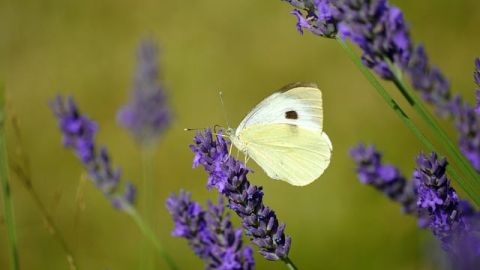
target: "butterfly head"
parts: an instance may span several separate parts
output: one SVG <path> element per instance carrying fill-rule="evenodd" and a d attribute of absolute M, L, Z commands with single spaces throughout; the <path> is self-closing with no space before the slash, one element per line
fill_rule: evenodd
<path fill-rule="evenodd" d="M 236 134 L 236 130 L 232 128 L 226 128 L 225 130 L 225 134 L 224 136 L 229 138 L 232 144 L 236 146 L 236 148 L 247 155 L 248 155 L 246 146 L 247 146 L 245 142 L 241 140 L 241 138 Z"/>
<path fill-rule="evenodd" d="M 225 135 L 230 138 L 234 136 L 235 136 L 235 130 L 232 128 L 229 127 L 225 129 Z"/>

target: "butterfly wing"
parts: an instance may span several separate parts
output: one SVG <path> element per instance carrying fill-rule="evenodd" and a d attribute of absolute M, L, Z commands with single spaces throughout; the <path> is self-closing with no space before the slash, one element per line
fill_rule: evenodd
<path fill-rule="evenodd" d="M 236 136 L 243 130 L 251 126 L 259 124 L 293 124 L 301 127 L 318 131 L 322 131 L 323 125 L 323 120 L 322 97 L 321 92 L 315 84 L 296 83 L 283 87 L 281 91 L 273 94 L 262 101 L 245 117 L 236 130 Z"/>
<path fill-rule="evenodd" d="M 301 128 L 297 126 L 284 124 L 272 124 L 268 125 L 259 125 L 251 126 L 243 131 L 240 139 L 245 142 L 246 154 L 258 163 L 270 178 L 286 181 L 291 184 L 297 186 L 303 186 L 309 184 L 318 178 L 329 165 L 331 156 L 332 145 L 326 133 L 319 131 L 313 131 Z"/>
<path fill-rule="evenodd" d="M 309 184 L 320 176 L 329 164 L 332 150 L 332 146 L 328 137 L 323 131 L 323 113 L 321 92 L 316 85 L 297 84 L 284 87 L 285 91 L 272 94 L 253 109 L 240 124 L 235 133 L 233 143 L 259 164 L 271 178 L 284 180 L 293 185 L 303 186 Z"/>

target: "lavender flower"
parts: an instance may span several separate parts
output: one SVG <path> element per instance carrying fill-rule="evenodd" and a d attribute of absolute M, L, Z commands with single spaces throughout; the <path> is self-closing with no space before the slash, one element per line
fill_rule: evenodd
<path fill-rule="evenodd" d="M 450 105 L 451 111 L 454 116 L 455 121 L 455 125 L 459 134 L 459 145 L 460 149 L 476 170 L 480 172 L 480 116 L 475 112 L 474 108 L 467 103 L 462 101 L 460 96 L 457 95 L 451 100 Z"/>
<path fill-rule="evenodd" d="M 178 197 L 172 194 L 167 201 L 167 207 L 175 222 L 175 228 L 172 233 L 174 236 L 186 238 L 194 252 L 200 257 L 206 261 L 205 269 L 234 270 L 246 270 L 254 268 L 253 250 L 248 246 L 242 249 L 242 229 L 235 230 L 230 220 L 229 215 L 224 213 L 223 200 L 219 199 L 218 206 L 209 202 L 208 211 L 204 211 L 199 204 L 191 200 L 190 193 L 186 193 L 182 191 Z"/>
<path fill-rule="evenodd" d="M 339 25 L 340 35 L 345 38 L 348 37 L 363 50 L 362 59 L 364 64 L 375 71 L 380 76 L 385 79 L 390 80 L 394 79 L 394 71 L 389 66 L 389 62 L 403 69 L 407 64 L 411 54 L 411 43 L 407 27 L 401 11 L 396 7 L 388 4 L 387 0 L 366 0 L 362 1 L 352 0 L 344 0 L 339 6 L 342 15 L 342 19 Z"/>
<path fill-rule="evenodd" d="M 393 80 L 395 71 L 390 68 L 389 63 L 395 64 L 402 69 L 407 66 L 411 54 L 412 46 L 407 27 L 401 11 L 396 7 L 388 4 L 387 0 L 341 0 L 333 1 L 325 0 L 303 1 L 287 1 L 294 6 L 304 10 L 306 15 L 304 15 L 297 9 L 291 12 L 297 17 L 297 29 L 303 34 L 303 29 L 307 29 L 317 35 L 331 38 L 339 35 L 343 38 L 349 38 L 363 50 L 362 60 L 365 65 L 372 69 L 383 78 L 389 80 Z"/>
<path fill-rule="evenodd" d="M 190 146 L 195 155 L 193 166 L 196 167 L 202 165 L 209 175 L 208 188 L 215 187 L 228 199 L 228 206 L 237 213 L 242 220 L 242 224 L 245 231 L 255 245 L 259 246 L 261 254 L 268 260 L 287 260 L 292 238 L 284 235 L 285 224 L 279 224 L 274 211 L 264 205 L 262 201 L 263 197 L 262 188 L 250 184 L 246 176 L 250 170 L 245 165 L 228 154 L 228 147 L 229 143 L 222 137 L 221 133 L 214 138 L 210 129 L 208 129 L 203 133 L 198 132 L 194 139 L 194 144 Z"/>
<path fill-rule="evenodd" d="M 415 213 L 416 209 L 416 195 L 414 191 L 414 185 L 412 181 L 406 181 L 405 177 L 401 174 L 397 168 L 391 165 L 384 165 L 381 161 L 381 153 L 376 150 L 373 146 L 367 146 L 360 144 L 356 147 L 351 149 L 350 154 L 353 159 L 356 163 L 357 167 L 356 171 L 360 182 L 370 185 L 377 189 L 393 200 L 401 204 L 405 213 Z"/>
<path fill-rule="evenodd" d="M 475 111 L 479 109 L 476 109 L 462 99 L 459 95 L 456 95 L 448 101 L 448 110 L 455 120 L 455 125 L 459 134 L 459 145 L 460 149 L 476 170 L 480 172 L 480 115 Z M 474 81 L 480 88 L 480 59 L 476 58 L 475 62 Z M 477 89 L 477 96 L 479 92 Z"/>
<path fill-rule="evenodd" d="M 194 250 L 195 254 L 203 258 L 207 256 L 207 251 L 208 245 L 200 235 L 206 229 L 205 212 L 199 204 L 191 200 L 191 195 L 182 191 L 178 197 L 173 194 L 167 199 L 167 207 L 175 223 L 175 228 L 172 233 L 173 236 L 186 238 L 189 242 L 190 247 Z"/>
<path fill-rule="evenodd" d="M 242 269 L 246 270 L 254 268 L 253 250 L 247 245 L 242 251 L 242 229 L 235 230 L 230 220 L 230 215 L 225 212 L 223 200 L 220 196 L 218 206 L 208 201 L 208 210 L 206 214 L 207 225 L 207 229 L 204 235 L 205 239 L 210 243 L 212 243 L 210 251 L 211 260 L 209 262 L 208 269 L 222 269 L 226 270 L 231 269 Z"/>
<path fill-rule="evenodd" d="M 480 263 L 480 238 L 479 215 L 471 206 L 468 202 L 459 199 L 454 189 L 450 186 L 450 182 L 445 173 L 447 162 L 445 158 L 438 159 L 436 153 L 431 153 L 429 157 L 421 153 L 417 158 L 417 168 L 414 173 L 414 178 L 418 185 L 418 199 L 417 203 L 420 215 L 428 218 L 428 225 L 434 234 L 441 242 L 443 248 L 451 253 L 454 263 L 462 267 L 456 269 L 476 269 L 473 265 L 479 266 L 473 262 Z"/>
<path fill-rule="evenodd" d="M 449 103 L 451 99 L 451 94 L 449 90 L 450 86 L 448 81 L 437 67 L 432 67 L 429 63 L 428 57 L 423 46 L 422 45 L 418 45 L 413 52 L 406 69 L 406 71 L 410 76 L 413 87 L 418 91 L 419 91 L 423 100 L 435 106 L 437 113 L 442 116 L 447 116 L 452 114 L 451 107 Z"/>
<path fill-rule="evenodd" d="M 349 38 L 363 50 L 362 59 L 365 65 L 371 68 L 384 79 L 391 80 L 394 72 L 389 66 L 389 62 L 395 65 L 410 76 L 414 88 L 421 93 L 423 99 L 436 107 L 438 113 L 444 116 L 450 115 L 449 106 L 450 97 L 449 84 L 447 80 L 438 68 L 430 66 L 423 46 L 419 45 L 413 49 L 412 42 L 409 36 L 408 30 L 401 11 L 396 7 L 390 4 L 385 0 L 314 0 L 294 0 L 285 0 L 297 9 L 290 13 L 297 16 L 297 28 L 302 34 L 304 28 L 319 36 L 332 37 L 339 35 L 344 38 Z M 326 26 L 333 31 L 327 32 L 317 25 Z"/>
<path fill-rule="evenodd" d="M 130 103 L 124 106 L 118 113 L 118 122 L 129 130 L 138 143 L 143 144 L 150 144 L 156 141 L 160 135 L 168 126 L 171 120 L 171 113 L 166 103 L 166 99 L 163 87 L 159 81 L 158 75 L 157 54 L 157 49 L 156 44 L 152 41 L 148 40 L 141 43 L 138 49 L 137 56 L 137 66 L 132 94 Z"/>
<path fill-rule="evenodd" d="M 429 221 L 429 225 L 434 235 L 442 241 L 443 247 L 447 250 L 451 249 L 452 239 L 455 231 L 465 229 L 465 223 L 463 219 L 462 214 L 459 210 L 459 199 L 456 193 L 451 186 L 446 174 L 446 170 L 447 162 L 445 158 L 439 159 L 433 151 L 428 158 L 421 152 L 417 158 L 417 168 L 414 173 L 414 178 L 418 183 L 418 198 L 417 203 L 420 213 L 426 211 L 425 215 L 430 217 Z"/>
<path fill-rule="evenodd" d="M 413 179 L 405 184 L 405 180 L 396 167 L 389 165 L 383 165 L 381 161 L 381 154 L 372 146 L 360 145 L 351 150 L 351 156 L 357 164 L 357 171 L 360 181 L 373 186 L 386 195 L 403 206 L 407 213 L 417 216 L 419 227 L 430 229 L 434 235 L 441 241 L 443 249 L 448 252 L 450 258 L 456 269 L 471 270 L 476 269 L 480 262 L 480 214 L 466 201 L 460 200 L 452 187 L 446 175 L 446 169 L 447 163 L 446 159 L 438 159 L 436 154 L 432 152 L 428 158 L 421 153 L 417 158 L 417 168 L 414 172 Z M 403 198 L 408 198 L 406 206 Z"/>
<path fill-rule="evenodd" d="M 333 5 L 330 0 L 309 0 L 305 1 L 291 0 L 285 0 L 298 9 L 289 12 L 297 17 L 297 30 L 303 34 L 303 29 L 310 30 L 313 34 L 329 38 L 335 38 L 337 31 L 337 26 L 339 13 Z M 299 9 L 304 10 L 306 14 L 305 17 Z"/>
<path fill-rule="evenodd" d="M 59 127 L 63 135 L 63 143 L 66 148 L 73 149 L 87 170 L 90 177 L 99 190 L 101 190 L 117 209 L 125 210 L 135 201 L 135 187 L 130 183 L 126 181 L 125 188 L 123 196 L 117 193 L 120 186 L 120 179 L 121 175 L 119 169 L 112 169 L 109 155 L 106 149 L 102 147 L 99 149 L 95 143 L 95 136 L 98 128 L 96 123 L 80 113 L 76 104 L 72 97 L 64 98 L 59 96 L 50 103 L 58 122 Z"/>

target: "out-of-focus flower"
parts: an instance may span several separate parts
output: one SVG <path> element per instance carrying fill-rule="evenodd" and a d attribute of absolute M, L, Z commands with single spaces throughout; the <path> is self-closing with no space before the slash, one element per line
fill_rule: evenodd
<path fill-rule="evenodd" d="M 171 121 L 171 113 L 166 101 L 165 90 L 159 79 L 159 68 L 157 62 L 158 53 L 156 44 L 152 40 L 148 40 L 141 43 L 138 49 L 137 56 L 137 66 L 134 80 L 134 84 L 129 103 L 118 111 L 118 120 L 125 128 L 129 130 L 138 143 L 143 144 L 150 144 L 158 140 L 163 131 L 167 128 Z"/>
<path fill-rule="evenodd" d="M 455 125 L 459 134 L 459 145 L 460 149 L 476 170 L 480 172 L 480 115 L 477 114 L 472 106 L 462 100 L 461 96 L 458 95 L 454 96 L 449 105 L 455 121 Z"/>
<path fill-rule="evenodd" d="M 204 133 L 198 132 L 194 139 L 194 144 L 190 146 L 195 155 L 193 165 L 195 167 L 202 165 L 209 175 L 207 187 L 216 187 L 220 193 L 224 195 L 228 200 L 228 207 L 235 211 L 242 220 L 242 224 L 246 234 L 251 238 L 252 242 L 260 248 L 260 253 L 268 260 L 287 260 L 292 238 L 284 234 L 285 224 L 280 225 L 274 211 L 264 205 L 262 188 L 251 184 L 246 177 L 249 171 L 243 163 L 228 155 L 228 147 L 229 143 L 222 136 L 221 132 L 214 138 L 210 129 L 207 129 Z"/>
<path fill-rule="evenodd" d="M 394 6 L 389 4 L 386 0 L 344 0 L 337 2 L 337 7 L 341 15 L 341 19 L 338 26 L 340 36 L 344 38 L 349 38 L 362 49 L 362 60 L 365 65 L 372 69 L 380 76 L 385 79 L 389 80 L 393 79 L 395 71 L 389 67 L 389 62 L 397 66 L 402 69 L 406 67 L 409 61 L 411 54 L 412 47 L 407 25 L 404 20 L 402 11 Z"/>
<path fill-rule="evenodd" d="M 109 199 L 116 208 L 125 210 L 135 201 L 135 188 L 131 183 L 127 181 L 124 188 L 124 194 L 117 194 L 120 187 L 120 180 L 121 174 L 119 169 L 113 169 L 110 162 L 110 158 L 106 149 L 102 147 L 98 148 L 95 142 L 95 137 L 98 127 L 96 123 L 80 113 L 76 104 L 72 97 L 65 98 L 61 96 L 57 96 L 57 98 L 51 102 L 51 106 L 57 118 L 59 127 L 63 135 L 63 143 L 66 148 L 74 150 L 77 155 L 88 172 L 91 179 L 99 190 L 103 192 L 107 199 Z"/>
<path fill-rule="evenodd" d="M 350 150 L 350 154 L 356 164 L 357 176 L 362 183 L 370 185 L 377 189 L 393 200 L 401 204 L 405 213 L 416 213 L 416 195 L 414 191 L 414 186 L 412 181 L 407 181 L 397 168 L 391 165 L 383 165 L 381 159 L 381 153 L 376 150 L 374 146 L 366 146 L 360 143 L 358 146 Z"/>
<path fill-rule="evenodd" d="M 449 104 L 451 98 L 451 94 L 449 90 L 450 86 L 448 81 L 439 69 L 430 65 L 428 57 L 423 46 L 419 44 L 414 50 L 407 66 L 406 71 L 409 75 L 413 86 L 420 94 L 423 99 L 435 107 L 438 114 L 442 116 L 447 116 L 452 114 Z"/>
<path fill-rule="evenodd" d="M 254 268 L 253 250 L 248 246 L 242 249 L 242 229 L 235 230 L 230 220 L 230 216 L 226 214 L 223 204 L 223 200 L 219 199 L 218 205 L 208 202 L 208 210 L 205 212 L 199 204 L 191 200 L 191 195 L 182 191 L 179 196 L 172 194 L 167 201 L 167 207 L 175 222 L 175 228 L 172 234 L 178 237 L 182 237 L 187 239 L 191 247 L 197 255 L 206 261 L 205 269 L 234 270 L 249 270 Z"/>

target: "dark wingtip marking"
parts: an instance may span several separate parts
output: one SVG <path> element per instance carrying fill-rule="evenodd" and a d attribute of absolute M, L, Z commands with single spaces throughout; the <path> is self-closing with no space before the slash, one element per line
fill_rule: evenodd
<path fill-rule="evenodd" d="M 285 114 L 286 119 L 298 119 L 298 113 L 296 111 L 290 110 L 292 111 L 287 111 Z"/>

